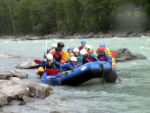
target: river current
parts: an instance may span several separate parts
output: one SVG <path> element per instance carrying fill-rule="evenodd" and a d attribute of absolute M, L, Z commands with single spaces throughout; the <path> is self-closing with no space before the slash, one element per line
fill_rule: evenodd
<path fill-rule="evenodd" d="M 51 95 L 44 100 L 38 99 L 33 103 L 28 103 L 23 106 L 15 106 L 17 105 L 7 106 L 3 107 L 1 112 L 6 113 L 48 113 L 56 111 L 63 113 L 150 113 L 150 77 L 150 37 L 141 37 L 119 38 L 118 37 L 110 38 L 97 38 L 87 39 L 87 44 L 91 44 L 93 49 L 96 50 L 96 49 L 100 43 L 104 43 L 113 50 L 116 50 L 120 48 L 128 48 L 131 52 L 136 53 L 140 53 L 146 56 L 148 60 L 134 60 L 125 62 L 117 63 L 117 70 L 118 76 L 123 80 L 112 84 L 107 84 L 107 83 L 103 85 L 98 79 L 89 81 L 81 85 L 75 87 L 67 86 L 52 86 L 53 90 Z M 9 70 L 15 67 L 19 64 L 32 57 L 37 57 L 42 59 L 44 52 L 46 48 L 50 48 L 52 44 L 61 41 L 65 43 L 65 49 L 71 45 L 76 47 L 80 46 L 80 39 L 55 39 L 47 40 L 47 47 L 46 46 L 46 41 L 44 40 L 25 41 L 17 40 L 17 41 L 9 39 L 0 39 L 0 70 Z M 22 70 L 30 75 L 27 81 L 38 82 L 42 82 L 36 78 L 36 69 L 24 69 Z M 21 56 L 16 58 L 8 57 L 9 55 L 16 56 Z"/>

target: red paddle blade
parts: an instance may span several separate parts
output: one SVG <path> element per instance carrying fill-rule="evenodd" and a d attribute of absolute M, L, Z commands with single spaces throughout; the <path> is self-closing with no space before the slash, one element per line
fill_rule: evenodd
<path fill-rule="evenodd" d="M 41 64 L 41 61 L 39 60 L 35 60 L 33 61 L 37 64 Z"/>
<path fill-rule="evenodd" d="M 58 70 L 50 69 L 46 69 L 45 72 L 49 74 L 58 74 L 60 72 Z"/>

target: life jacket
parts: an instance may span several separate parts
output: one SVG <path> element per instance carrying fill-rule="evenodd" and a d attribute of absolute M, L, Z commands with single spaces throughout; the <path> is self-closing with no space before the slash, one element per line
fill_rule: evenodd
<path fill-rule="evenodd" d="M 98 60 L 99 59 L 101 61 L 106 61 L 105 56 L 99 56 Z"/>
<path fill-rule="evenodd" d="M 90 62 L 88 61 L 93 62 L 94 61 L 93 57 L 92 59 L 89 52 L 86 58 L 86 62 Z"/>
<path fill-rule="evenodd" d="M 46 68 L 51 69 L 55 67 L 55 65 L 53 61 L 48 61 L 50 62 L 47 62 Z"/>
<path fill-rule="evenodd" d="M 112 55 L 111 50 L 107 47 L 105 47 L 105 52 L 108 56 L 112 57 Z"/>
<path fill-rule="evenodd" d="M 116 68 L 116 63 L 115 58 L 112 57 L 112 67 L 115 68 Z"/>
<path fill-rule="evenodd" d="M 56 47 L 56 49 L 52 50 L 53 57 L 54 57 L 56 61 L 60 62 L 62 56 L 60 50 L 59 51 Z"/>
<path fill-rule="evenodd" d="M 77 63 L 82 63 L 82 57 L 79 53 L 79 55 L 74 55 L 77 59 Z"/>
<path fill-rule="evenodd" d="M 79 52 L 85 47 L 81 46 L 77 48 L 79 49 Z"/>
<path fill-rule="evenodd" d="M 72 55 L 73 57 L 73 53 L 65 52 L 65 55 L 67 62 Z"/>
<path fill-rule="evenodd" d="M 110 58 L 111 56 L 112 64 L 113 69 L 115 67 L 116 69 L 116 62 L 114 56 L 115 58 L 116 54 L 115 52 L 110 50 L 110 49 L 106 47 L 105 49 L 107 50 L 105 51 L 108 56 L 109 54 Z"/>

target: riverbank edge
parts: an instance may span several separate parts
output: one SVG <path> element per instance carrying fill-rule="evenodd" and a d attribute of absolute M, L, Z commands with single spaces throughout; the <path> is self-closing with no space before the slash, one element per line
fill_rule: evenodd
<path fill-rule="evenodd" d="M 40 36 L 42 35 L 25 34 L 27 35 L 6 35 L 0 36 L 0 39 L 13 39 L 28 40 L 38 40 L 47 39 L 45 38 L 50 39 L 68 39 L 72 38 L 74 39 L 93 38 L 109 38 L 120 37 L 124 38 L 133 37 L 139 37 L 150 36 L 150 31 L 144 31 L 146 32 L 138 31 L 118 31 L 120 32 L 116 31 L 112 31 L 107 33 L 100 32 L 96 33 L 92 32 L 84 33 L 72 33 L 66 32 L 68 33 L 64 32 L 66 33 L 62 32 L 57 32 L 46 35 Z"/>

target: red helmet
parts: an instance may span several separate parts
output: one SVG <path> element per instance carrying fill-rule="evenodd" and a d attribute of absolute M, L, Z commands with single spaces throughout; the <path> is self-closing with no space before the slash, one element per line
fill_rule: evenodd
<path fill-rule="evenodd" d="M 103 47 L 99 47 L 98 50 L 98 52 L 100 52 L 104 53 L 105 52 L 105 48 Z"/>

